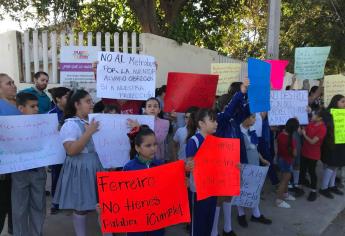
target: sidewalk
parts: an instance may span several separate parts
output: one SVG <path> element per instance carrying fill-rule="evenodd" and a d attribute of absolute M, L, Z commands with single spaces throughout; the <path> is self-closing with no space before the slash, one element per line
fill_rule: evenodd
<path fill-rule="evenodd" d="M 269 226 L 253 223 L 249 221 L 250 215 L 250 211 L 248 211 L 247 217 L 249 225 L 247 229 L 240 228 L 235 217 L 237 212 L 236 208 L 233 207 L 232 217 L 233 221 L 233 227 L 238 236 L 243 236 L 247 235 L 266 236 L 276 235 L 283 236 L 318 236 L 322 234 L 345 208 L 345 196 L 337 196 L 332 200 L 321 196 L 314 202 L 308 202 L 306 198 L 310 191 L 306 188 L 306 195 L 299 198 L 294 202 L 290 202 L 293 208 L 289 209 L 281 209 L 274 206 L 274 201 L 275 195 L 272 187 L 267 180 L 262 198 L 260 206 L 262 213 L 267 217 L 273 220 L 273 224 Z M 50 215 L 47 208 L 47 216 L 44 227 L 44 235 L 51 236 L 74 236 L 71 213 L 61 212 L 56 215 Z M 101 235 L 96 219 L 96 214 L 92 213 L 88 219 L 87 224 L 89 236 L 96 236 Z M 166 236 L 187 236 L 184 225 L 179 225 L 167 229 Z M 6 229 L 0 236 L 9 236 Z M 221 220 L 223 215 L 221 211 Z M 341 235 L 335 232 L 335 235 Z M 220 229 L 223 229 L 221 224 Z M 219 231 L 221 236 L 221 231 Z"/>

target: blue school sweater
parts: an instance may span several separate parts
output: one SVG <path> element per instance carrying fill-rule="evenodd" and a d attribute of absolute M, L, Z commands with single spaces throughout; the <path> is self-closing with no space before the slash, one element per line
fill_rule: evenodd
<path fill-rule="evenodd" d="M 224 111 L 217 114 L 217 120 L 218 126 L 216 131 L 215 136 L 223 138 L 240 138 L 240 155 L 241 163 L 247 163 L 246 149 L 242 134 L 240 129 L 240 125 L 243 121 L 249 112 L 249 108 L 247 100 L 246 95 L 241 92 L 237 92 L 232 98 L 228 105 L 226 107 Z"/>
<path fill-rule="evenodd" d="M 135 158 L 131 160 L 125 165 L 123 169 L 124 171 L 137 170 L 141 170 L 150 168 L 155 167 L 156 167 L 163 164 L 163 161 L 162 161 L 155 159 L 151 160 L 153 161 L 146 162 L 146 163 L 138 158 L 138 156 L 135 157 Z"/>
<path fill-rule="evenodd" d="M 29 88 L 28 88 L 21 91 L 19 92 L 29 93 L 35 95 L 38 99 L 39 110 L 39 114 L 43 114 L 48 113 L 51 108 L 51 103 L 50 99 L 46 93 L 45 92 L 41 92 L 37 91 L 38 90 L 33 87 Z"/>

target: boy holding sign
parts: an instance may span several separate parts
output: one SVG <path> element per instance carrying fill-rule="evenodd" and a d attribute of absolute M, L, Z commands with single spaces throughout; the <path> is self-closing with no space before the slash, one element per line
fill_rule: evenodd
<path fill-rule="evenodd" d="M 46 209 L 46 203 L 45 188 L 47 175 L 44 167 L 12 173 L 12 196 L 13 218 L 13 229 L 14 235 L 25 235 L 29 232 L 34 235 L 42 235 Z M 26 115 L 38 114 L 38 100 L 36 96 L 32 94 L 22 92 L 17 95 L 16 100 L 19 111 Z"/>

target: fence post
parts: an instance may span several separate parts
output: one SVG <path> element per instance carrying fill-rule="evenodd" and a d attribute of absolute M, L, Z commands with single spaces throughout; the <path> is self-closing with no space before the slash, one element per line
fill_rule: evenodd
<path fill-rule="evenodd" d="M 42 32 L 42 46 L 43 52 L 42 50 L 43 60 L 43 71 L 47 73 L 49 73 L 48 68 L 48 62 L 49 64 L 48 59 L 48 35 L 47 31 L 43 31 L 45 32 Z"/>
<path fill-rule="evenodd" d="M 34 73 L 38 72 L 39 70 L 39 60 L 38 43 L 38 32 L 36 29 L 33 33 L 33 48 L 34 64 Z"/>
<path fill-rule="evenodd" d="M 55 30 L 54 32 L 52 32 L 50 36 L 51 40 L 51 50 L 52 68 L 52 83 L 56 83 L 58 82 L 57 71 L 57 38 Z"/>
<path fill-rule="evenodd" d="M 83 32 L 78 32 L 78 46 L 83 46 L 83 39 L 84 35 Z"/>
<path fill-rule="evenodd" d="M 120 33 L 116 32 L 114 34 L 114 52 L 119 52 L 119 34 Z"/>
<path fill-rule="evenodd" d="M 25 69 L 25 81 L 26 83 L 30 83 L 31 81 L 31 71 L 30 54 L 30 44 L 29 31 L 24 31 L 24 51 Z"/>
<path fill-rule="evenodd" d="M 127 32 L 123 32 L 123 41 L 122 50 L 123 48 L 122 52 L 124 53 L 128 53 L 128 34 Z"/>
<path fill-rule="evenodd" d="M 131 52 L 132 54 L 136 54 L 137 52 L 137 46 L 136 33 L 134 32 L 132 32 L 131 37 L 131 48 L 132 46 Z"/>
<path fill-rule="evenodd" d="M 92 46 L 92 32 L 88 32 L 87 37 L 87 44 L 88 46 Z"/>

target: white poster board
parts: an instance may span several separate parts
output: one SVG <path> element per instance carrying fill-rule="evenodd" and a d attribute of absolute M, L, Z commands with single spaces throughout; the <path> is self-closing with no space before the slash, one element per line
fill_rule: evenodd
<path fill-rule="evenodd" d="M 92 64 L 97 61 L 97 52 L 99 51 L 99 47 L 95 46 L 62 46 L 60 56 L 60 84 L 65 87 L 79 89 L 84 89 L 89 92 L 91 96 L 95 99 L 96 97 L 96 82 L 93 71 Z"/>
<path fill-rule="evenodd" d="M 262 188 L 264 184 L 267 173 L 269 167 L 264 167 L 246 164 L 241 164 L 241 179 L 240 196 L 232 198 L 232 205 L 240 206 L 250 208 L 252 208 L 258 205 L 260 200 L 260 195 Z"/>
<path fill-rule="evenodd" d="M 66 156 L 65 150 L 61 141 L 58 130 L 58 121 L 57 114 L 41 114 L 37 115 L 0 116 L 0 174 L 16 172 L 45 166 L 63 163 Z"/>
<path fill-rule="evenodd" d="M 130 54 L 115 52 L 98 52 L 97 80 L 97 97 L 102 98 L 133 100 L 146 100 L 151 97 L 155 97 L 156 70 L 156 66 L 154 57 L 150 56 L 135 54 Z"/>
<path fill-rule="evenodd" d="M 269 122 L 270 126 L 285 125 L 288 119 L 296 117 L 299 120 L 300 124 L 308 124 L 308 116 L 307 112 L 308 100 L 308 92 L 305 90 L 296 91 L 292 90 L 285 91 L 271 91 L 270 99 L 271 109 L 268 113 Z"/>
<path fill-rule="evenodd" d="M 89 114 L 89 120 L 95 119 L 95 120 L 100 122 L 100 126 L 98 131 L 92 136 L 94 143 L 96 151 L 104 168 L 110 168 L 123 167 L 129 160 L 130 144 L 129 139 L 127 135 L 130 131 L 130 128 L 128 126 L 128 119 L 136 120 L 142 125 L 144 124 L 149 126 L 153 131 L 154 127 L 154 116 L 144 115 L 129 115 L 107 114 Z"/>

